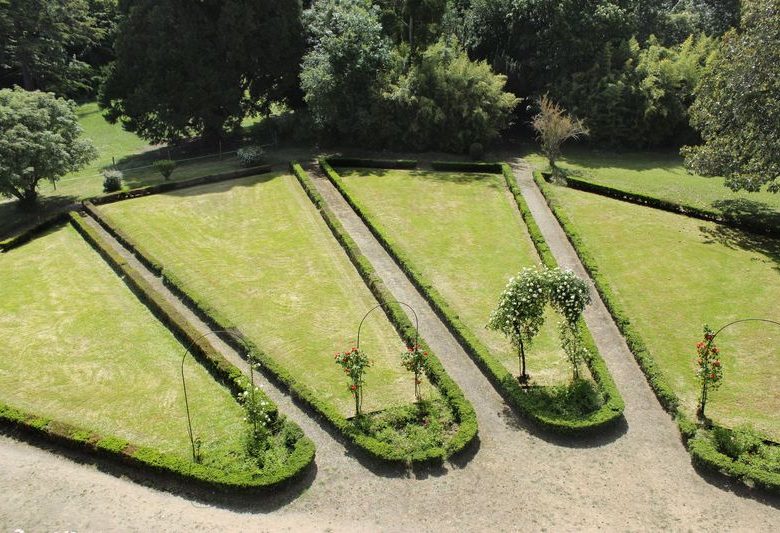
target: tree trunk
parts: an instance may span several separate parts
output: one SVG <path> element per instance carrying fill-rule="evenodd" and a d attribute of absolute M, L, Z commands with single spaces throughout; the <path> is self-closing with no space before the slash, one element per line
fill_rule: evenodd
<path fill-rule="evenodd" d="M 524 347 L 524 343 L 521 337 L 519 340 L 518 348 L 519 348 L 518 352 L 520 363 L 520 374 L 519 381 L 524 382 L 528 382 L 528 377 L 526 369 L 526 361 Z"/>
<path fill-rule="evenodd" d="M 22 60 L 21 67 L 21 71 L 23 84 L 23 88 L 28 91 L 32 91 L 35 90 L 35 82 L 27 62 Z"/>

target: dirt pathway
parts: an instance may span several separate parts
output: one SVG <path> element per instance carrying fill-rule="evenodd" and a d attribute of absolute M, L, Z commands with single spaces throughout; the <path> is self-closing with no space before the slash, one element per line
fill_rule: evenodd
<path fill-rule="evenodd" d="M 421 318 L 421 332 L 476 408 L 480 426 L 480 446 L 474 455 L 459 459 L 440 470 L 400 473 L 363 465 L 281 393 L 272 396 L 318 445 L 316 476 L 274 497 L 237 498 L 206 504 L 189 497 L 149 488 L 8 438 L 0 436 L 0 526 L 10 529 L 133 530 L 238 529 L 463 531 L 468 530 L 616 530 L 732 530 L 773 531 L 780 518 L 777 500 L 761 501 L 743 496 L 744 490 L 712 485 L 694 471 L 672 423 L 656 401 L 630 355 L 621 348 L 622 339 L 593 316 L 599 310 L 589 311 L 588 321 L 627 402 L 627 427 L 600 440 L 569 443 L 545 439 L 528 431 L 524 423 L 514 416 L 399 269 L 333 187 L 321 177 L 313 176 L 320 191 L 396 297 L 414 306 Z M 544 212 L 543 198 L 535 199 L 524 168 L 517 166 L 520 182 L 559 262 L 569 266 Z"/>

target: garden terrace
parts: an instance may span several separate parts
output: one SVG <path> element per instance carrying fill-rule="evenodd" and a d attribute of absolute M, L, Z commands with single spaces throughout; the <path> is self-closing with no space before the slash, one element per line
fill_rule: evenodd
<path fill-rule="evenodd" d="M 774 317 L 777 311 L 777 296 L 780 292 L 780 250 L 776 239 L 748 234 L 732 228 L 566 188 L 544 184 L 537 179 L 589 269 L 598 271 L 595 277 L 600 291 L 609 290 L 607 299 L 626 313 L 616 317 L 623 329 L 629 328 L 642 339 L 653 364 L 663 377 L 657 380 L 672 389 L 667 405 L 678 400 L 684 413 L 694 415 L 699 387 L 695 372 L 695 344 L 701 337 L 703 323 L 717 328 L 732 321 L 748 317 Z M 756 324 L 744 324 L 730 329 L 718 338 L 724 366 L 724 381 L 721 388 L 711 393 L 706 413 L 716 422 L 728 426 L 749 423 L 777 442 L 780 437 L 780 428 L 776 415 L 780 408 L 777 381 L 777 330 Z"/>
<path fill-rule="evenodd" d="M 261 361 L 265 369 L 375 456 L 394 460 L 439 457 L 460 421 L 458 415 L 453 419 L 437 388 L 424 379 L 422 393 L 441 414 L 446 427 L 432 442 L 410 436 L 403 444 L 387 430 L 377 448 L 356 433 L 380 431 L 383 417 L 394 420 L 393 425 L 408 422 L 409 406 L 415 401 L 412 375 L 401 366 L 401 355 L 407 346 L 381 310 L 370 315 L 362 327 L 359 346 L 369 354 L 372 364 L 366 375 L 363 412 L 374 413 L 372 428 L 350 424 L 346 418 L 354 413 L 354 402 L 343 370 L 335 364 L 333 353 L 355 347 L 357 328 L 366 312 L 378 303 L 296 179 L 290 174 L 272 173 L 101 206 L 97 216 L 115 232 L 137 245 L 148 262 L 159 266 L 167 282 L 218 326 L 240 332 L 238 343 Z M 172 249 L 168 242 L 179 243 Z"/>
<path fill-rule="evenodd" d="M 298 473 L 285 471 L 289 451 L 284 443 L 273 444 L 262 468 L 243 451 L 244 411 L 230 392 L 192 357 L 186 358 L 185 367 L 194 434 L 200 441 L 201 464 L 192 463 L 180 370 L 184 347 L 70 225 L 57 228 L 0 256 L 0 307 L 0 327 L 3 331 L 0 344 L 0 405 L 4 421 L 73 443 L 95 447 L 132 463 L 170 472 L 217 486 L 250 487 L 275 483 Z M 305 466 L 313 458 L 313 450 L 298 468 Z"/>
<path fill-rule="evenodd" d="M 468 166 L 467 170 L 435 171 L 341 167 L 336 171 L 325 160 L 321 163 L 327 175 L 431 302 L 456 335 L 514 405 L 541 425 L 557 431 L 582 431 L 615 421 L 622 411 L 622 401 L 585 330 L 586 341 L 599 364 L 598 380 L 606 401 L 603 407 L 583 413 L 558 404 L 553 391 L 568 381 L 572 371 L 559 346 L 555 325 L 557 317 L 548 309 L 545 327 L 527 354 L 529 372 L 536 387 L 524 392 L 512 375 L 518 368 L 517 352 L 505 338 L 485 327 L 509 278 L 524 268 L 542 263 L 534 241 L 545 247 L 540 236 L 532 238 L 502 174 L 489 173 L 503 170 L 501 165 Z M 550 255 L 545 263 L 554 263 Z"/>

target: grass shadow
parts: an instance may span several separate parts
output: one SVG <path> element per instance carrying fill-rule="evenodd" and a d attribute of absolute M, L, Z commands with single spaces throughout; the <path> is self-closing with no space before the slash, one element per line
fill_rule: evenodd
<path fill-rule="evenodd" d="M 16 200 L 0 202 L 0 240 L 8 238 L 21 233 L 43 222 L 59 213 L 76 208 L 78 199 L 74 196 L 40 196 L 36 208 L 29 209 L 20 207 Z"/>
<path fill-rule="evenodd" d="M 714 209 L 722 213 L 726 217 L 740 222 L 747 221 L 765 227 L 769 230 L 780 231 L 780 211 L 765 203 L 744 198 L 734 198 L 717 200 L 711 204 Z"/>
<path fill-rule="evenodd" d="M 768 261 L 772 263 L 775 269 L 780 273 L 780 239 L 749 233 L 729 226 L 717 224 L 711 227 L 702 225 L 699 229 L 703 238 L 704 244 L 719 244 L 728 248 L 741 250 L 758 253 L 766 257 Z"/>

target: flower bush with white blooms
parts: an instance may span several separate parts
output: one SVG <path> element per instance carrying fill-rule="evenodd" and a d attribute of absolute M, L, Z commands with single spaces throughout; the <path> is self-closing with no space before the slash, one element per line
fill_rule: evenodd
<path fill-rule="evenodd" d="M 238 394 L 239 401 L 243 404 L 246 415 L 244 420 L 247 424 L 247 428 L 245 436 L 245 448 L 248 455 L 259 459 L 266 448 L 266 445 L 272 432 L 273 419 L 271 415 L 272 405 L 266 401 L 259 388 L 255 387 L 253 390 L 246 390 Z"/>
<path fill-rule="evenodd" d="M 567 358 L 572 363 L 574 380 L 579 378 L 578 366 L 588 356 L 577 324 L 585 307 L 590 303 L 590 297 L 586 283 L 569 270 L 542 268 L 525 268 L 517 275 L 511 278 L 499 299 L 499 303 L 491 316 L 486 328 L 503 333 L 518 350 L 518 356 L 520 364 L 520 381 L 527 382 L 528 378 L 525 359 L 526 349 L 538 334 L 544 322 L 545 307 L 548 303 L 565 318 L 560 327 L 561 343 Z"/>

